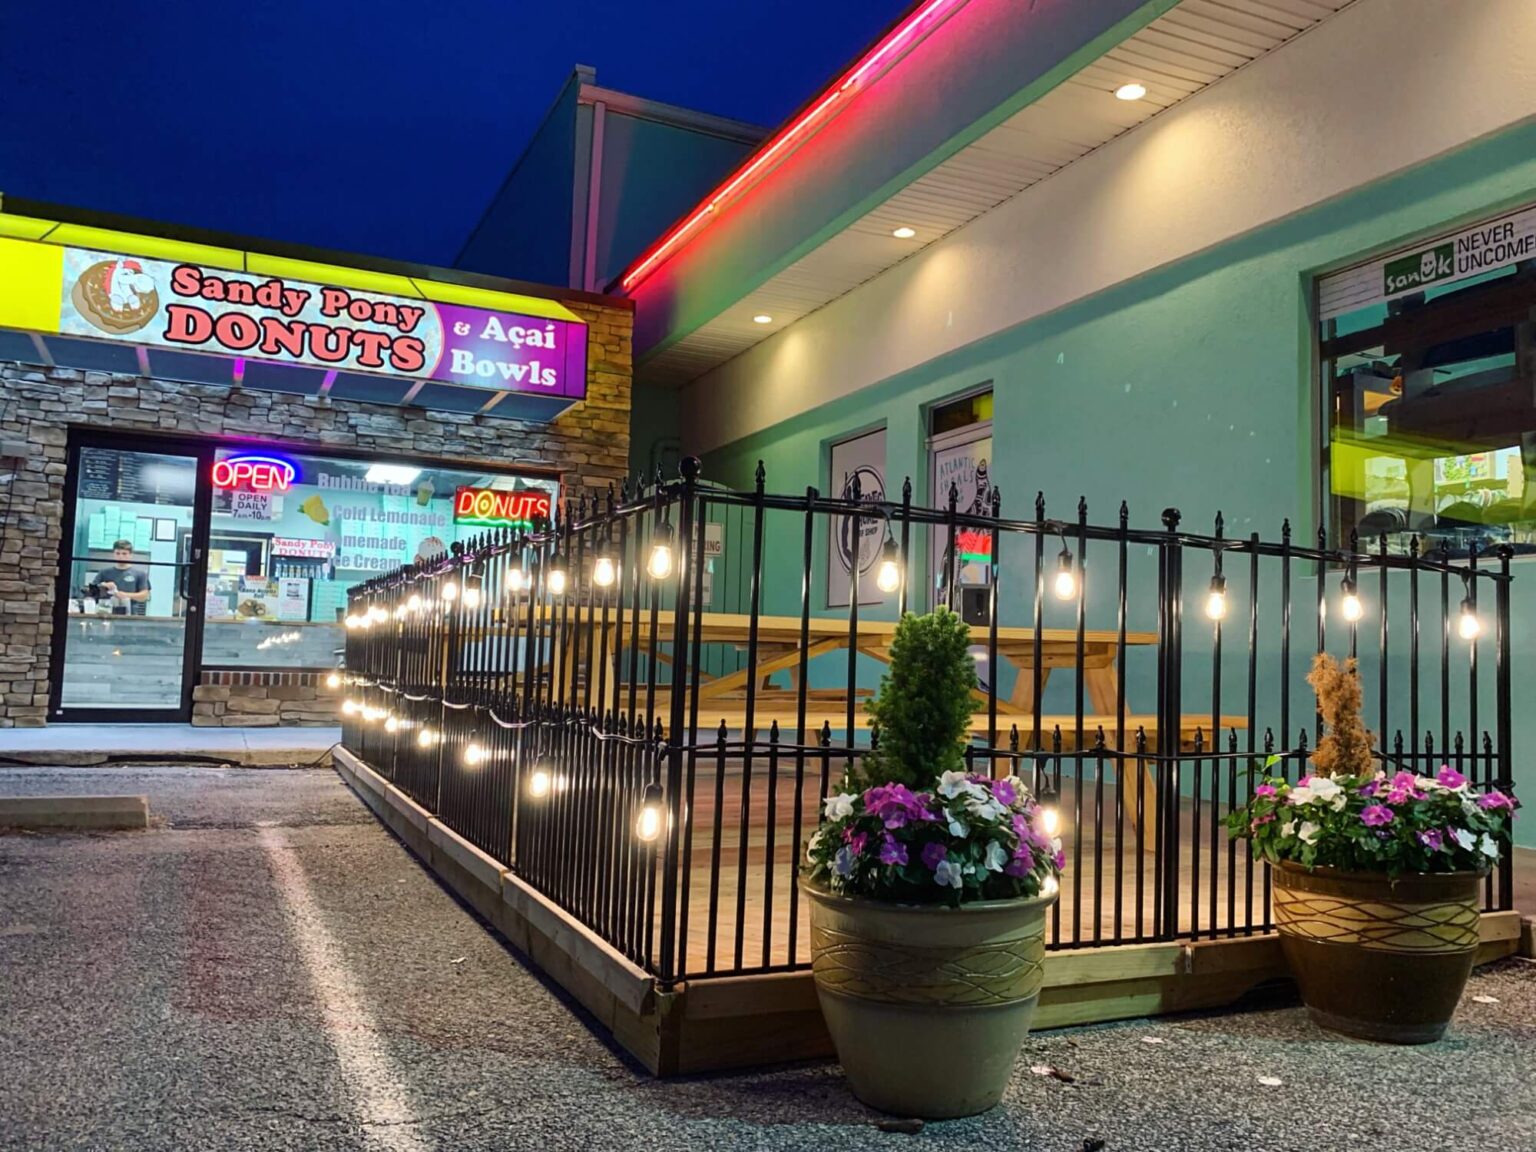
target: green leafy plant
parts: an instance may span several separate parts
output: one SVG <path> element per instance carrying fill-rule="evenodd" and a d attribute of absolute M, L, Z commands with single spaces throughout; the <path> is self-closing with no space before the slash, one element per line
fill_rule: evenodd
<path fill-rule="evenodd" d="M 1015 775 L 998 780 L 966 771 L 965 754 L 978 686 L 967 624 L 943 606 L 929 615 L 903 615 L 893 638 L 889 668 L 868 710 L 878 726 L 879 738 L 839 792 L 826 798 L 823 823 L 807 844 L 806 872 L 812 880 L 845 895 L 906 903 L 941 903 L 957 906 L 963 902 L 1053 895 L 1065 862 L 1054 808 L 1041 805 Z"/>
<path fill-rule="evenodd" d="M 1478 793 L 1465 776 L 1446 764 L 1432 777 L 1401 770 L 1390 776 L 1375 766 L 1372 737 L 1360 719 L 1361 691 L 1354 659 L 1341 663 L 1319 652 L 1308 677 L 1327 729 L 1311 759 L 1317 770 L 1292 784 L 1280 776 L 1265 776 L 1246 805 L 1229 813 L 1228 834 L 1251 841 L 1254 856 L 1272 863 L 1293 862 L 1308 868 L 1323 866 L 1350 871 L 1402 874 L 1483 871 L 1491 867 L 1509 840 L 1514 798 L 1494 788 Z M 1274 755 L 1262 766 L 1267 772 L 1283 761 Z"/>
<path fill-rule="evenodd" d="M 1307 776 L 1293 784 L 1280 777 L 1265 777 L 1248 804 L 1228 816 L 1228 831 L 1233 837 L 1251 839 L 1254 856 L 1272 863 L 1290 861 L 1308 868 L 1323 866 L 1349 871 L 1399 874 L 1485 871 L 1496 862 L 1510 836 L 1510 821 L 1517 801 L 1497 789 L 1475 790 L 1464 776 L 1446 764 L 1432 777 L 1401 771 L 1392 775 L 1380 770 L 1357 775 Z"/>
<path fill-rule="evenodd" d="M 959 905 L 966 902 L 1054 895 L 1065 860 L 1053 810 L 1041 805 L 1016 776 L 993 781 L 985 776 L 956 771 L 943 773 L 927 790 L 913 791 L 900 783 L 879 784 L 860 792 L 835 793 L 825 801 L 825 821 L 808 843 L 806 869 L 810 879 L 840 894 L 901 903 Z"/>
<path fill-rule="evenodd" d="M 878 743 L 865 757 L 854 782 L 864 787 L 898 783 L 911 788 L 927 788 L 944 773 L 964 771 L 964 748 L 969 738 L 970 718 L 979 706 L 974 692 L 978 685 L 974 662 L 969 652 L 969 628 L 957 614 L 942 606 L 929 615 L 905 614 L 898 623 L 891 647 L 889 664 L 876 697 L 866 708 L 878 727 Z"/>

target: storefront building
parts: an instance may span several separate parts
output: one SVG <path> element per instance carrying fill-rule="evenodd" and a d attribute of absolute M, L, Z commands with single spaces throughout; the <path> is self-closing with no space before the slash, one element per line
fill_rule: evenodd
<path fill-rule="evenodd" d="M 682 451 L 701 456 L 707 480 L 746 490 L 761 460 L 775 492 L 842 491 L 852 476 L 891 499 L 910 476 L 917 502 L 941 507 L 954 484 L 963 507 L 998 490 L 1003 516 L 1032 517 L 1038 492 L 1052 515 L 1073 515 L 1083 497 L 1095 523 L 1111 523 L 1124 499 L 1133 525 L 1156 528 L 1165 507 L 1204 533 L 1223 512 L 1227 533 L 1316 540 L 1450 553 L 1514 551 L 1511 653 L 1518 686 L 1536 653 L 1536 362 L 1536 8 L 1519 0 L 1251 0 L 1020 6 L 1004 0 L 933 0 L 913 6 L 880 42 L 771 137 L 756 156 L 630 266 L 617 283 L 636 303 L 637 382 L 675 391 Z M 1515 709 L 1515 784 L 1532 790 L 1536 718 Z M 817 572 L 844 572 L 859 548 L 820 538 Z M 780 611 L 799 591 L 767 589 L 764 611 Z M 1114 621 L 1112 605 L 1089 605 L 1090 627 Z M 985 582 L 985 563 L 961 571 L 962 586 Z M 1338 574 L 1326 573 L 1320 600 L 1333 603 Z M 926 575 L 935 592 L 943 565 L 935 552 Z M 1536 845 L 1536 827 L 1516 825 L 1520 842 Z M 1024 610 L 1003 600 L 1004 623 Z"/>
<path fill-rule="evenodd" d="M 203 725 L 334 724 L 327 674 L 337 665 L 348 588 L 371 576 L 440 552 L 493 527 L 526 523 L 622 481 L 628 470 L 631 304 L 609 296 L 271 246 L 7 200 L 0 210 L 0 467 L 14 471 L 0 507 L 0 727 L 76 721 L 187 721 Z"/>

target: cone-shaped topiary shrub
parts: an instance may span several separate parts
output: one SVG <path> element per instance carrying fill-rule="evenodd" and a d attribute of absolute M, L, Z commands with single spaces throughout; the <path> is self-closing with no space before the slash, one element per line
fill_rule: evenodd
<path fill-rule="evenodd" d="M 876 697 L 866 707 L 878 727 L 878 745 L 864 758 L 857 782 L 862 787 L 898 783 L 917 789 L 928 789 L 943 773 L 965 769 L 963 751 L 969 739 L 969 720 L 979 705 L 973 693 L 979 684 L 970 651 L 970 630 L 959 615 L 942 606 L 929 615 L 905 614 L 898 624 L 891 647 L 889 666 Z"/>

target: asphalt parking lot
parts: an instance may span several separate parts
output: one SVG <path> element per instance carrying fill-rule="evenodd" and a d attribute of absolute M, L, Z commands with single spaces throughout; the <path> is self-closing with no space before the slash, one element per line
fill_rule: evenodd
<path fill-rule="evenodd" d="M 1102 1139 L 1105 1150 L 1526 1149 L 1536 1147 L 1536 964 L 1514 959 L 1478 972 L 1449 1038 L 1426 1048 L 1394 1048 L 1352 1043 L 1315 1031 L 1297 1006 L 1064 1030 L 1031 1037 L 1004 1105 L 985 1117 L 928 1126 L 917 1134 L 888 1133 L 847 1092 L 836 1064 L 822 1063 L 657 1083 L 641 1072 L 432 878 L 330 771 L 138 767 L 0 769 L 0 795 L 146 792 L 158 821 L 148 833 L 0 834 L 0 1149 L 585 1149 L 1037 1149 L 1076 1152 Z M 919 1053 L 937 1077 L 946 1074 L 943 1053 Z"/>

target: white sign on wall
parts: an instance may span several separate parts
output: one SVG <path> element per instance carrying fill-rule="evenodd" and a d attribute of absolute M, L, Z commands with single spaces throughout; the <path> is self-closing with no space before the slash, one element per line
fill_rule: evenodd
<path fill-rule="evenodd" d="M 273 518 L 273 497 L 270 493 L 240 490 L 231 492 L 231 517 L 239 519 L 269 520 Z"/>
<path fill-rule="evenodd" d="M 878 562 L 885 538 L 886 523 L 882 514 L 872 509 L 870 515 L 839 517 L 831 519 L 827 569 L 827 604 L 828 608 L 847 606 L 855 567 L 858 571 L 859 604 L 877 604 L 886 599 L 876 584 Z M 851 499 L 856 485 L 860 502 L 878 506 L 886 501 L 886 434 L 883 428 L 832 445 L 830 453 L 829 492 L 836 499 Z"/>

